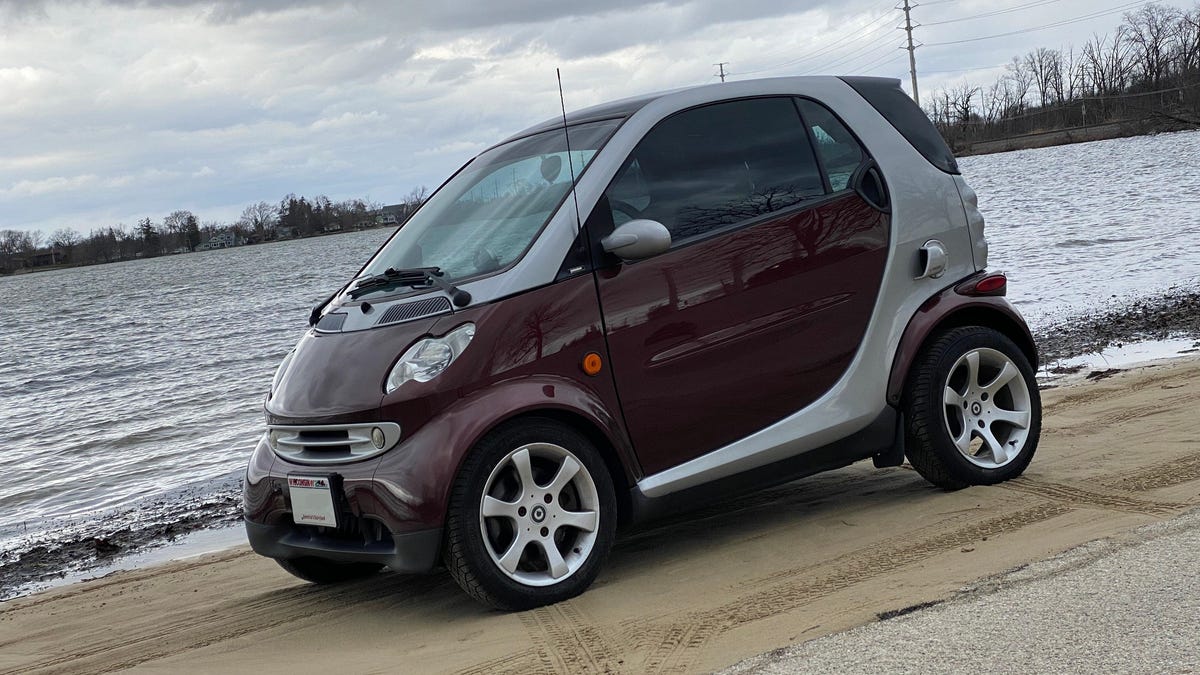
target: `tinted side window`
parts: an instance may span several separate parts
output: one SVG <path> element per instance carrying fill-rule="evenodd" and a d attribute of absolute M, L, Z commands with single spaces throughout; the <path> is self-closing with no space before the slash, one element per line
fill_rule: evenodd
<path fill-rule="evenodd" d="M 805 121 L 812 133 L 812 137 L 819 155 L 829 178 L 831 189 L 836 192 L 847 188 L 851 177 L 866 156 L 862 147 L 846 127 L 824 106 L 807 99 L 798 99 L 798 103 Z"/>
<path fill-rule="evenodd" d="M 825 194 L 821 175 L 796 107 L 790 98 L 768 98 L 726 102 L 689 110 L 662 121 L 643 138 L 615 177 L 606 194 L 617 225 L 634 218 L 647 218 L 659 221 L 669 229 L 675 242 L 688 239 L 727 225 L 792 206 L 809 197 Z"/>

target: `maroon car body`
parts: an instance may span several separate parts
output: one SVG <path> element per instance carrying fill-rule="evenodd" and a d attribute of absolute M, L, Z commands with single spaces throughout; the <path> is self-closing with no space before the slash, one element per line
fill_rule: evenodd
<path fill-rule="evenodd" d="M 863 78 L 789 78 L 698 88 L 604 105 L 532 128 L 483 153 L 448 181 L 346 286 L 313 313 L 313 326 L 281 366 L 266 402 L 267 429 L 250 459 L 245 482 L 245 522 L 252 547 L 307 580 L 332 581 L 368 574 L 382 564 L 401 572 L 427 572 L 444 559 L 467 592 L 492 605 L 513 608 L 560 600 L 586 588 L 611 544 L 612 516 L 624 521 L 874 457 L 877 465 L 899 464 L 907 453 L 918 470 L 944 488 L 1002 480 L 1022 471 L 1036 445 L 1039 402 L 1029 390 L 1037 350 L 1021 317 L 1004 298 L 1004 277 L 985 272 L 986 247 L 975 199 L 934 130 L 892 81 Z M 932 373 L 932 386 L 914 377 L 920 369 Z"/>

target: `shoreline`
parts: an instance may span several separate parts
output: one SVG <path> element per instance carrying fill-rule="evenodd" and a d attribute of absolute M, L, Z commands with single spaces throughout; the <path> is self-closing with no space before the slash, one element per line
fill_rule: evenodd
<path fill-rule="evenodd" d="M 107 570 L 124 568 L 124 560 L 171 549 L 177 540 L 202 532 L 240 525 L 240 473 L 231 477 L 118 512 L 63 523 L 45 536 L 15 537 L 0 555 L 0 604 Z M 1041 358 L 1038 374 L 1042 389 L 1058 388 L 1109 377 L 1122 370 L 1200 355 L 1200 293 L 1173 287 L 1163 292 L 1127 300 L 1113 307 L 1079 312 L 1051 322 L 1034 332 Z M 1171 345 L 1183 349 L 1137 350 L 1137 346 Z"/>

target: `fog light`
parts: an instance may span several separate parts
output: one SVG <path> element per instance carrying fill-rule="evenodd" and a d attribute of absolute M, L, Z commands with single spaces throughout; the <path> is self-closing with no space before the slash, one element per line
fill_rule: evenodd
<path fill-rule="evenodd" d="M 371 440 L 377 449 L 383 449 L 385 444 L 385 436 L 383 431 L 378 427 L 374 427 L 371 432 Z"/>
<path fill-rule="evenodd" d="M 271 449 L 273 450 L 277 449 L 279 436 L 279 432 L 272 430 L 268 434 L 268 442 Z"/>

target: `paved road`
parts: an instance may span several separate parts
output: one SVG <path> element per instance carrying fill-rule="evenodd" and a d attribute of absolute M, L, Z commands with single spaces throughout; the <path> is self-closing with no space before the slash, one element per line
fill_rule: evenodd
<path fill-rule="evenodd" d="M 1106 540 L 1088 544 L 1051 559 L 984 582 L 949 602 L 745 661 L 725 672 L 739 675 L 807 672 L 904 673 L 1200 673 L 1200 512 L 1144 527 L 1119 541 Z"/>

